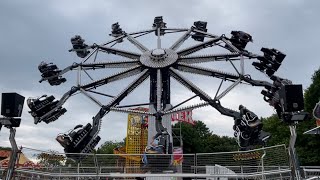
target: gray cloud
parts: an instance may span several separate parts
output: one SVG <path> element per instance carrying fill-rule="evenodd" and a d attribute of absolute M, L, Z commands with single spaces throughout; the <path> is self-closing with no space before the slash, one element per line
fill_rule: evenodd
<path fill-rule="evenodd" d="M 210 0 L 198 1 L 150 1 L 145 0 L 124 2 L 120 1 L 70 1 L 45 1 L 36 0 L 28 2 L 12 1 L 0 1 L 0 92 L 11 92 L 15 91 L 27 97 L 45 94 L 54 94 L 58 99 L 75 84 L 76 72 L 65 75 L 69 82 L 57 87 L 52 87 L 45 83 L 39 84 L 40 74 L 37 69 L 37 65 L 43 60 L 55 62 L 58 66 L 62 68 L 79 61 L 75 55 L 66 51 L 71 48 L 70 39 L 74 35 L 79 34 L 86 39 L 87 43 L 102 43 L 109 39 L 110 27 L 112 23 L 119 22 L 124 30 L 128 32 L 151 28 L 155 16 L 163 15 L 168 27 L 190 27 L 194 21 L 201 20 L 208 22 L 208 31 L 214 34 L 223 34 L 230 35 L 231 30 L 242 30 L 251 33 L 255 42 L 248 44 L 248 50 L 259 53 L 261 47 L 273 47 L 283 51 L 287 56 L 277 74 L 290 79 L 297 83 L 303 84 L 305 89 L 310 83 L 310 77 L 319 66 L 317 60 L 313 56 L 317 50 L 319 26 L 317 22 L 319 2 L 315 0 L 311 1 L 295 0 L 280 1 L 275 0 L 269 1 L 214 1 Z M 69 130 L 77 124 L 91 122 L 91 117 L 97 113 L 98 107 L 82 96 L 74 96 L 65 105 L 69 111 L 57 121 L 49 125 L 45 124 L 34 125 L 31 116 L 27 113 L 28 107 L 24 107 L 23 121 L 21 127 L 17 131 L 17 142 L 23 146 L 30 146 L 40 149 L 51 149 L 62 151 L 62 149 L 54 139 L 57 134 Z M 239 104 L 243 104 L 261 116 L 269 116 L 274 112 L 262 99 L 259 88 L 241 85 L 224 98 L 222 104 L 236 110 Z M 194 119 L 203 120 L 214 133 L 232 136 L 232 119 L 221 115 L 210 107 L 194 110 Z M 110 113 L 104 119 L 101 133 L 102 141 L 109 140 L 121 140 L 126 134 L 126 114 Z M 218 81 L 200 77 L 183 74 L 213 96 L 218 85 Z M 148 100 L 146 94 L 149 88 L 148 83 L 145 83 L 122 103 L 143 102 Z M 176 103 L 193 95 L 179 85 L 173 84 L 172 102 Z M 119 83 L 112 84 L 103 90 L 108 93 L 115 95 L 130 81 L 125 79 Z M 246 69 L 255 79 L 267 79 L 247 63 Z M 8 130 L 2 129 L 0 136 L 0 146 L 8 146 Z M 139 38 L 147 47 L 156 48 L 155 37 Z M 164 40 L 163 44 L 167 46 L 179 37 L 171 37 Z M 214 68 L 224 68 L 227 66 L 210 64 Z M 112 72 L 101 72 L 96 75 L 103 78 L 103 74 Z M 118 47 L 130 49 L 125 44 Z M 107 98 L 102 101 L 107 103 Z M 105 56 L 111 58 L 114 56 Z"/>

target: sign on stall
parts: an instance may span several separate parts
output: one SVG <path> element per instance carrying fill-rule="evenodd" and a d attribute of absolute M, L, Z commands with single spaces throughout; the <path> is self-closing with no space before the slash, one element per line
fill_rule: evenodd
<path fill-rule="evenodd" d="M 189 111 L 182 111 L 175 113 L 171 115 L 171 120 L 174 121 L 178 121 L 188 123 L 194 125 L 195 123 L 192 118 L 192 112 L 191 110 Z"/>

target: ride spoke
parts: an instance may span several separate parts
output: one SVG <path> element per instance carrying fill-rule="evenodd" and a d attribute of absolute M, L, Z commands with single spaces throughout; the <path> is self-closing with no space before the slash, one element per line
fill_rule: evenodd
<path fill-rule="evenodd" d="M 157 90 L 156 88 L 157 94 L 157 109 L 156 107 L 157 112 L 159 112 L 163 109 L 161 108 L 162 92 L 162 82 L 161 71 L 159 68 L 157 71 Z"/>
<path fill-rule="evenodd" d="M 128 35 L 127 34 L 127 38 L 129 41 L 130 42 L 134 45 L 142 52 L 149 51 L 148 48 L 147 48 L 139 42 L 134 38 L 132 36 Z"/>
<path fill-rule="evenodd" d="M 121 56 L 132 59 L 139 59 L 141 55 L 141 54 L 136 53 L 123 50 L 107 47 L 97 45 L 98 48 L 99 46 L 99 50 L 103 52 L 110 53 L 108 54 L 113 54 Z"/>
<path fill-rule="evenodd" d="M 178 60 L 178 62 L 187 63 L 185 64 L 202 63 L 208 62 L 221 61 L 226 61 L 228 59 L 232 61 L 236 60 L 240 60 L 240 58 L 237 58 L 235 57 L 239 57 L 240 54 L 238 53 L 223 53 L 225 54 L 220 54 L 206 55 L 188 56 L 180 57 Z"/>
<path fill-rule="evenodd" d="M 93 119 L 93 125 L 92 136 L 95 137 L 97 136 L 101 128 L 101 120 L 111 109 L 111 107 L 113 107 L 120 103 L 125 97 L 137 87 L 149 76 L 149 71 L 146 69 L 145 69 L 138 78 L 134 81 L 126 88 L 109 102 L 108 105 L 102 107 Z"/>
<path fill-rule="evenodd" d="M 175 51 L 176 50 L 188 39 L 191 35 L 192 30 L 191 29 L 189 30 L 176 41 L 170 48 L 171 49 Z"/>
<path fill-rule="evenodd" d="M 220 37 L 216 37 L 218 38 L 211 39 L 205 42 L 195 45 L 179 51 L 176 53 L 180 56 L 179 57 L 188 55 L 196 52 L 200 50 L 205 48 L 214 46 L 216 42 L 220 41 L 221 39 Z"/>
<path fill-rule="evenodd" d="M 127 78 L 134 75 L 138 74 L 142 72 L 144 68 L 141 66 L 138 66 L 131 68 L 125 71 L 123 71 L 114 75 L 109 76 L 105 78 L 92 82 L 81 86 L 80 87 L 87 90 L 90 89 L 96 88 L 103 85 L 107 84 L 111 82 L 117 81 L 122 79 Z"/>
<path fill-rule="evenodd" d="M 121 100 L 123 99 L 137 87 L 149 76 L 149 70 L 145 69 L 139 76 L 135 81 L 134 81 L 115 97 L 114 98 L 107 106 L 106 104 L 105 108 L 112 107 L 120 103 Z"/>
<path fill-rule="evenodd" d="M 91 63 L 81 64 L 82 69 L 85 70 L 92 70 L 104 68 L 129 68 L 133 66 L 136 66 L 140 64 L 140 61 L 136 60 L 130 60 L 128 61 L 115 61 L 107 62 Z"/>
<path fill-rule="evenodd" d="M 231 81 L 234 80 L 236 80 L 240 78 L 240 76 L 235 74 L 224 72 L 218 70 L 208 69 L 210 68 L 205 68 L 193 65 L 189 65 L 182 63 L 178 63 L 176 67 L 175 68 L 181 71 L 186 72 L 202 75 L 214 77 Z"/>
<path fill-rule="evenodd" d="M 170 68 L 170 75 L 179 82 L 187 88 L 193 92 L 209 104 L 216 109 L 222 114 L 227 116 L 234 117 L 239 115 L 239 112 L 226 108 L 225 108 L 221 106 L 219 101 L 218 100 L 214 100 L 208 95 L 195 85 L 193 83 L 186 79 L 178 73 L 176 69 Z"/>

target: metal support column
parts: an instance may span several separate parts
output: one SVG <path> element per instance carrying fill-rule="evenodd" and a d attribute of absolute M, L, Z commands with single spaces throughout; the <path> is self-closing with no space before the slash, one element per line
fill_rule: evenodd
<path fill-rule="evenodd" d="M 261 157 L 261 165 L 262 179 L 265 180 L 266 180 L 266 177 L 264 173 L 265 173 L 264 162 L 264 158 L 266 155 L 266 151 L 264 148 L 263 153 L 263 155 Z"/>
<path fill-rule="evenodd" d="M 10 128 L 10 134 L 9 139 L 12 149 L 10 158 L 8 167 L 6 176 L 6 180 L 11 180 L 13 175 L 16 162 L 17 159 L 18 149 L 15 139 L 15 135 L 16 131 L 14 128 L 10 127 L 9 130 Z"/>
<path fill-rule="evenodd" d="M 77 180 L 80 180 L 80 163 L 78 161 L 77 168 L 77 176 L 78 174 Z"/>
<path fill-rule="evenodd" d="M 291 174 L 293 179 L 295 179 L 300 180 L 301 178 L 300 171 L 300 167 L 298 162 L 298 158 L 296 154 L 295 148 L 296 136 L 297 138 L 296 129 L 296 125 L 291 125 L 289 126 L 291 135 L 290 138 L 289 147 L 290 163 L 292 171 L 292 173 Z"/>

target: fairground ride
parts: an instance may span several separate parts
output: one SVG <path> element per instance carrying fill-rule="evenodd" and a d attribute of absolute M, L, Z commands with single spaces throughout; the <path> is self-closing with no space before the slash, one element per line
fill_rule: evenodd
<path fill-rule="evenodd" d="M 261 48 L 262 54 L 256 54 L 246 50 L 246 44 L 253 41 L 250 34 L 240 31 L 231 31 L 231 38 L 224 34 L 217 35 L 207 32 L 207 22 L 197 21 L 189 28 L 168 28 L 162 17 L 155 17 L 151 30 L 128 33 L 121 29 L 118 23 L 112 24 L 111 40 L 100 44 L 87 45 L 84 40 L 78 35 L 71 39 L 72 48 L 69 52 L 75 52 L 77 56 L 81 58 L 81 62 L 76 62 L 61 70 L 55 64 L 42 62 L 39 66 L 42 78 L 40 82 L 46 81 L 53 86 L 59 86 L 67 80 L 62 76 L 69 71 L 78 71 L 77 83 L 58 100 L 51 96 L 44 96 L 40 98 L 27 100 L 31 114 L 34 118 L 35 124 L 42 122 L 49 123 L 55 121 L 67 111 L 62 105 L 72 96 L 81 93 L 87 97 L 101 108 L 93 118 L 93 122 L 83 126 L 77 126 L 74 131 L 57 137 L 58 142 L 64 147 L 66 153 L 90 153 L 100 140 L 99 133 L 101 126 L 102 118 L 111 111 L 136 114 L 149 117 L 148 142 L 154 137 L 158 137 L 164 154 L 172 154 L 172 145 L 171 120 L 165 117 L 173 113 L 207 106 L 211 106 L 223 115 L 234 118 L 234 131 L 241 149 L 247 149 L 264 144 L 269 135 L 262 131 L 262 123 L 258 116 L 243 106 L 239 105 L 239 111 L 226 108 L 220 103 L 222 98 L 241 83 L 266 88 L 262 92 L 265 101 L 275 108 L 280 118 L 292 126 L 298 121 L 305 119 L 305 114 L 301 113 L 303 106 L 302 85 L 293 85 L 291 81 L 273 75 L 279 68 L 286 55 L 277 49 L 271 48 Z M 217 85 L 217 89 L 214 98 L 200 88 L 182 73 L 188 73 L 221 79 L 221 83 Z M 126 97 L 147 79 L 149 79 L 149 102 L 137 104 L 125 105 L 119 105 Z M 171 95 L 175 93 L 171 91 L 172 79 L 191 91 L 195 95 L 172 106 Z M 112 88 L 112 82 L 118 81 L 135 76 L 135 79 L 116 95 L 111 95 L 98 90 L 102 87 Z M 245 65 L 249 61 L 256 69 L 270 78 L 270 82 L 255 79 L 245 72 Z M 147 47 L 137 39 L 153 33 L 156 37 L 156 47 Z M 124 70 L 97 80 L 92 75 L 101 69 L 110 72 L 117 68 L 124 68 Z M 163 47 L 163 38 L 168 35 L 180 33 L 183 35 L 168 47 Z M 223 68 L 218 70 L 213 68 L 212 63 L 220 63 L 225 61 L 234 72 L 225 72 Z M 125 42 L 132 44 L 140 52 L 135 52 L 115 47 Z M 98 58 L 100 54 L 112 55 L 116 58 L 112 61 L 106 61 Z M 185 103 L 197 97 L 201 99 L 201 103 L 180 107 Z M 130 107 L 148 105 L 150 111 L 134 110 Z M 106 105 L 96 96 L 112 98 Z M 83 82 L 82 76 L 87 76 L 90 82 Z M 223 89 L 223 84 L 230 82 L 229 86 Z M 210 63 L 205 67 L 198 65 L 202 63 Z M 193 45 L 186 45 L 189 40 L 193 41 Z M 234 62 L 239 61 L 239 66 Z"/>

